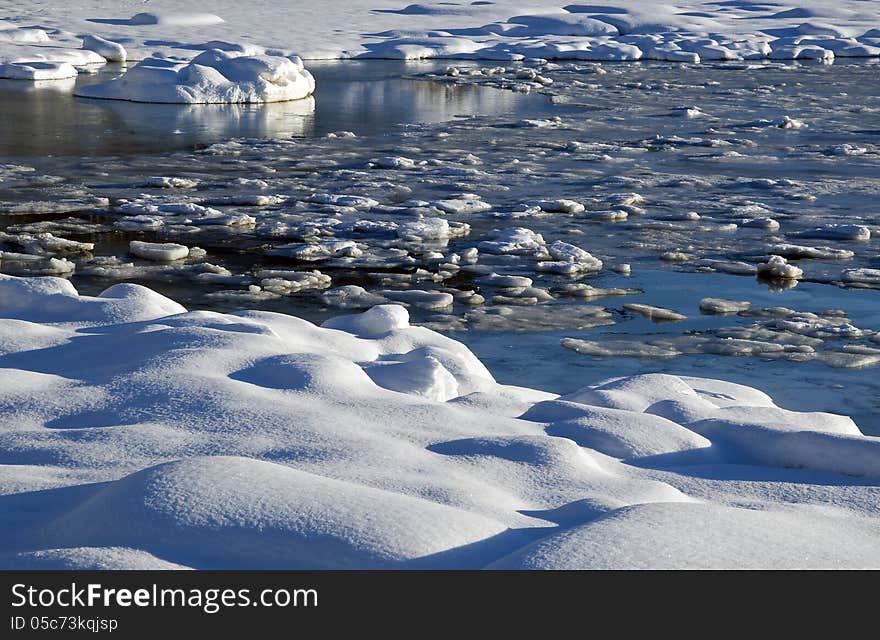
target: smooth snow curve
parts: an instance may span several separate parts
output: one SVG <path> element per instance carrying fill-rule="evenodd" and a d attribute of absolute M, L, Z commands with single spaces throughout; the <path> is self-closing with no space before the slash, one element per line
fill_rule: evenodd
<path fill-rule="evenodd" d="M 304 320 L 272 312 L 193 312 L 142 286 L 120 283 L 96 297 L 81 296 L 67 280 L 51 277 L 0 279 L 0 566 L 23 568 L 436 568 L 873 567 L 880 567 L 880 523 L 876 511 L 880 439 L 866 436 L 845 416 L 786 411 L 758 390 L 722 381 L 654 374 L 609 380 L 564 396 L 499 384 L 466 346 L 425 328 L 411 325 L 405 308 L 385 304 L 317 326 Z"/>

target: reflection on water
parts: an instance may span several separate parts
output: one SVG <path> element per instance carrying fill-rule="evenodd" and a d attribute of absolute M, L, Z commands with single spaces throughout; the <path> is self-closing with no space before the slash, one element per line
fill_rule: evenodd
<path fill-rule="evenodd" d="M 121 135 L 160 139 L 164 136 L 175 136 L 178 140 L 170 141 L 170 146 L 190 146 L 215 140 L 242 136 L 249 137 L 281 138 L 302 137 L 311 134 L 314 129 L 315 98 L 310 97 L 300 100 L 259 105 L 238 104 L 202 105 L 178 105 L 133 103 L 121 101 L 89 101 L 100 102 L 99 108 L 104 110 L 126 129 Z"/>
<path fill-rule="evenodd" d="M 109 65 L 99 73 L 61 81 L 30 82 L 7 80 L 0 83 L 0 156 L 101 155 L 154 152 L 191 147 L 236 137 L 271 138 L 318 136 L 334 131 L 351 130 L 363 136 L 382 133 L 399 124 L 446 121 L 460 114 L 495 115 L 536 111 L 547 106 L 543 98 L 476 86 L 449 86 L 431 82 L 404 79 L 399 76 L 414 71 L 411 63 L 373 61 L 317 64 L 309 65 L 317 80 L 316 97 L 298 101 L 260 105 L 161 105 L 87 99 L 72 96 L 74 86 L 110 81 L 120 73 L 119 65 Z M 419 64 L 418 72 L 431 69 L 435 64 Z"/>

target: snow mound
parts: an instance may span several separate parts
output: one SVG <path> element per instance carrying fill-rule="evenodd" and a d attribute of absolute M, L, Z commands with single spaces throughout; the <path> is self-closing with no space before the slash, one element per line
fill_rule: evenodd
<path fill-rule="evenodd" d="M 492 565 L 492 569 L 743 569 L 767 567 L 767 556 L 773 557 L 776 567 L 788 569 L 819 568 L 877 568 L 880 564 L 880 539 L 876 522 L 847 520 L 833 514 L 802 514 L 783 511 L 775 512 L 701 504 L 665 503 L 624 508 L 592 523 L 573 528 L 546 538 Z M 700 532 L 696 535 L 682 535 L 683 531 Z M 835 544 L 824 544 L 829 539 L 835 540 Z"/>
<path fill-rule="evenodd" d="M 199 26 L 212 25 L 225 22 L 223 19 L 216 15 L 208 13 L 172 12 L 142 12 L 132 16 L 128 22 L 133 25 L 154 25 L 175 26 L 194 27 Z"/>
<path fill-rule="evenodd" d="M 523 419 L 547 423 L 547 433 L 554 436 L 569 438 L 581 446 L 591 448 L 614 457 L 629 459 L 702 448 L 712 446 L 709 440 L 666 418 L 648 413 L 640 414 L 625 410 L 590 406 L 559 400 L 538 403 L 523 415 Z"/>
<path fill-rule="evenodd" d="M 70 548 L 47 549 L 11 554 L 0 558 L 0 565 L 10 569 L 41 570 L 145 570 L 149 571 L 162 570 L 186 570 L 190 567 L 166 561 L 142 550 L 123 547 L 72 547 Z"/>
<path fill-rule="evenodd" d="M 0 311 L 3 317 L 19 317 L 42 322 L 62 323 L 69 322 L 93 322 L 111 324 L 122 322 L 136 322 L 158 318 L 185 312 L 183 307 L 143 286 L 132 284 L 118 284 L 106 289 L 99 297 L 81 296 L 69 281 L 54 277 L 22 278 L 0 274 Z"/>
<path fill-rule="evenodd" d="M 72 64 L 65 62 L 33 61 L 26 62 L 13 62 L 5 64 L 0 64 L 0 78 L 37 81 L 42 80 L 57 80 L 77 77 L 78 73 L 76 69 Z"/>
<path fill-rule="evenodd" d="M 193 312 L 142 286 L 118 283 L 98 296 L 81 296 L 68 280 L 50 277 L 18 278 L 2 274 L 0 281 L 0 536 L 0 566 L 28 568 L 274 568 L 307 569 L 383 568 L 876 567 L 880 527 L 874 496 L 880 463 L 880 438 L 864 436 L 848 416 L 787 411 L 759 390 L 719 380 L 652 374 L 611 379 L 563 396 L 500 384 L 465 344 L 411 323 L 405 306 L 385 304 L 315 325 L 303 319 L 267 311 Z M 267 270 L 256 274 L 262 281 L 309 282 L 319 273 Z M 347 289 L 331 295 L 356 306 L 363 303 L 364 290 Z M 483 281 L 490 287 L 527 281 L 496 274 Z M 530 306 L 558 321 L 553 305 Z"/>
<path fill-rule="evenodd" d="M 127 59 L 127 53 L 124 47 L 120 44 L 98 36 L 86 34 L 82 36 L 83 45 L 83 49 L 91 50 L 104 57 L 107 61 L 114 62 L 125 62 Z"/>
<path fill-rule="evenodd" d="M 44 538 L 78 539 L 104 545 L 123 541 L 168 557 L 200 558 L 204 565 L 213 565 L 309 569 L 386 568 L 493 536 L 504 530 L 504 525 L 482 516 L 432 502 L 304 472 L 277 464 L 238 457 L 195 457 L 149 468 L 103 486 L 41 532 Z"/>
<path fill-rule="evenodd" d="M 261 103 L 297 100 L 309 97 L 315 90 L 314 78 L 304 67 L 300 58 L 262 55 L 243 55 L 238 52 L 213 49 L 203 52 L 188 62 L 159 58 L 147 58 L 119 78 L 106 83 L 77 88 L 75 95 L 82 97 L 154 103 L 206 104 L 237 103 Z"/>

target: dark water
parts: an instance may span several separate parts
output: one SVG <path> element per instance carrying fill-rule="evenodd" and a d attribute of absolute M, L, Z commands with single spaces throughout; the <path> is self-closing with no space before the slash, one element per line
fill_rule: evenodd
<path fill-rule="evenodd" d="M 431 71 L 445 66 L 437 63 L 412 63 L 379 61 L 340 63 L 309 63 L 308 67 L 316 78 L 317 88 L 313 99 L 258 105 L 164 105 L 88 99 L 73 96 L 74 87 L 108 81 L 122 73 L 122 66 L 110 64 L 94 75 L 81 74 L 76 80 L 35 82 L 0 79 L 0 156 L 91 156 L 167 152 L 239 137 L 256 138 L 281 138 L 319 136 L 343 130 L 357 130 L 359 135 L 376 135 L 402 124 L 447 121 L 460 114 L 483 115 L 529 114 L 545 111 L 549 100 L 542 96 L 530 96 L 478 86 L 452 86 L 401 77 Z"/>
<path fill-rule="evenodd" d="M 558 347 L 561 338 L 570 337 L 599 341 L 606 339 L 652 339 L 677 336 L 686 331 L 704 331 L 712 328 L 751 324 L 749 320 L 731 316 L 701 315 L 697 302 L 708 293 L 719 291 L 734 299 L 750 298 L 754 307 L 788 306 L 795 309 L 812 310 L 844 307 L 857 326 L 880 326 L 880 292 L 873 290 L 854 290 L 814 283 L 801 283 L 795 288 L 780 290 L 754 286 L 754 278 L 719 274 L 703 274 L 649 270 L 635 273 L 630 279 L 604 275 L 609 285 L 643 287 L 646 293 L 616 301 L 612 298 L 597 303 L 612 308 L 624 302 L 640 302 L 673 308 L 687 315 L 687 321 L 672 323 L 653 323 L 642 317 L 630 318 L 611 326 L 584 331 L 568 330 L 524 333 L 474 332 L 454 332 L 451 336 L 466 344 L 503 384 L 523 385 L 523 372 L 528 371 L 528 386 L 562 394 L 614 377 L 652 373 L 668 373 L 676 375 L 715 378 L 759 388 L 767 393 L 781 406 L 792 410 L 832 412 L 851 416 L 865 434 L 880 435 L 880 398 L 877 394 L 877 369 L 860 370 L 832 368 L 815 361 L 798 363 L 754 357 L 736 357 L 715 355 L 683 356 L 668 359 L 588 356 Z"/>

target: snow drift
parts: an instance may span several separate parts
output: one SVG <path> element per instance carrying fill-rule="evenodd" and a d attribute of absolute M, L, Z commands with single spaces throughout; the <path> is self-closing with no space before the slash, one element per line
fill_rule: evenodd
<path fill-rule="evenodd" d="M 880 524 L 876 512 L 876 487 L 880 474 L 880 439 L 864 436 L 846 416 L 786 411 L 759 390 L 717 380 L 654 374 L 610 380 L 564 396 L 499 384 L 466 346 L 425 328 L 411 325 L 403 306 L 382 305 L 317 326 L 298 318 L 270 312 L 193 312 L 142 286 L 121 283 L 94 297 L 80 295 L 68 281 L 54 277 L 20 278 L 2 275 L 0 289 L 0 566 L 34 568 L 414 568 L 877 567 L 880 563 Z"/>

